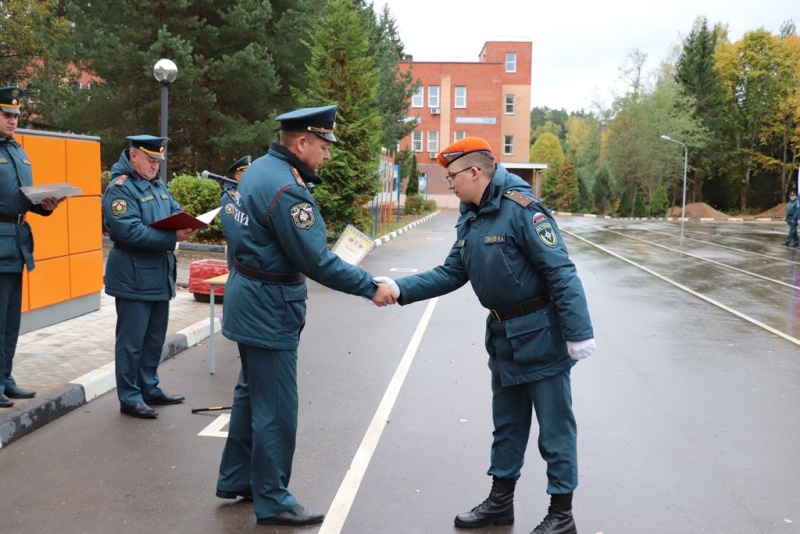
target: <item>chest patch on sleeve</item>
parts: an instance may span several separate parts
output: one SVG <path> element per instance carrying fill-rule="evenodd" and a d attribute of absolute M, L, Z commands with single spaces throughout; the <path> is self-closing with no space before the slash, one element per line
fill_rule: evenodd
<path fill-rule="evenodd" d="M 310 229 L 316 222 L 312 206 L 308 203 L 300 203 L 290 207 L 290 213 L 296 227 L 302 229 Z"/>
<path fill-rule="evenodd" d="M 548 222 L 542 222 L 535 226 L 535 230 L 538 236 L 542 242 L 546 245 L 551 248 L 555 248 L 557 244 L 557 238 L 555 233 L 552 228 L 551 224 Z"/>
<path fill-rule="evenodd" d="M 121 216 L 127 214 L 127 201 L 123 199 L 117 199 L 111 202 L 111 211 L 114 216 Z"/>

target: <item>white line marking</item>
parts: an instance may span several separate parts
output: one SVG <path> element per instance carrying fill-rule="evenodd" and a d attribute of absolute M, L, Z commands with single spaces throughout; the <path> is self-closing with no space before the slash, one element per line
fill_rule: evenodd
<path fill-rule="evenodd" d="M 199 431 L 198 436 L 228 438 L 228 432 L 221 430 L 229 424 L 230 420 L 230 414 L 221 414 L 216 419 L 200 432 Z"/>
<path fill-rule="evenodd" d="M 800 346 L 800 340 L 782 332 L 740 312 L 712 299 L 694 291 L 687 287 L 682 285 L 677 282 L 659 274 L 635 262 L 617 254 L 578 235 L 568 231 L 562 230 L 562 232 L 566 233 L 614 257 L 632 265 L 672 285 L 738 317 L 772 333 L 796 345 Z"/>
<path fill-rule="evenodd" d="M 405 352 L 402 358 L 362 441 L 328 511 L 318 534 L 336 534 L 340 533 L 381 435 L 387 423 L 391 411 L 413 360 L 437 302 L 439 298 L 434 298 L 429 302 Z"/>

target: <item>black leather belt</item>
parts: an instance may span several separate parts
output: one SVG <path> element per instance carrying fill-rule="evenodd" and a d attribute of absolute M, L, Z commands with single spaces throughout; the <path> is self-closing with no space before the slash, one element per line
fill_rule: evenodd
<path fill-rule="evenodd" d="M 25 214 L 10 215 L 0 214 L 0 222 L 6 223 L 23 224 L 25 221 Z"/>
<path fill-rule="evenodd" d="M 542 296 L 522 302 L 513 306 L 500 310 L 491 309 L 489 310 L 494 320 L 499 322 L 511 319 L 532 313 L 540 310 L 546 307 L 550 300 L 548 296 Z"/>
<path fill-rule="evenodd" d="M 247 267 L 234 258 L 232 262 L 234 270 L 246 277 L 252 279 L 269 283 L 278 284 L 288 284 L 302 282 L 307 278 L 301 273 L 266 273 Z"/>

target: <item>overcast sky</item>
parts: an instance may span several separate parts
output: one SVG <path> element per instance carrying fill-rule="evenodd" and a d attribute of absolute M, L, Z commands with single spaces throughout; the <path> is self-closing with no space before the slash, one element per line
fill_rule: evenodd
<path fill-rule="evenodd" d="M 532 89 L 532 106 L 572 111 L 592 109 L 595 101 L 607 108 L 614 95 L 623 93 L 626 86 L 620 79 L 620 68 L 626 63 L 631 50 L 638 49 L 647 54 L 646 72 L 653 72 L 661 62 L 673 56 L 674 50 L 691 31 L 694 19 L 705 15 L 711 28 L 717 21 L 728 25 L 730 41 L 739 40 L 745 32 L 762 28 L 778 35 L 782 22 L 791 19 L 800 26 L 800 0 L 665 0 L 654 2 L 641 1 L 636 2 L 585 0 L 489 0 L 485 4 L 448 0 L 372 0 L 378 14 L 386 4 L 396 21 L 407 54 L 412 54 L 415 61 L 476 61 L 485 41 L 528 39 L 533 42 Z"/>

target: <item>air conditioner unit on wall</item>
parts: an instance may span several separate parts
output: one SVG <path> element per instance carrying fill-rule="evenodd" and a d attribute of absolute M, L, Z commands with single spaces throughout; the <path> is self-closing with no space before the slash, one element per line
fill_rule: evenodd
<path fill-rule="evenodd" d="M 429 157 L 432 159 L 436 159 L 437 155 L 437 153 L 435 152 L 429 152 Z"/>
<path fill-rule="evenodd" d="M 436 107 L 431 107 L 430 110 L 432 115 L 439 115 L 440 113 L 440 108 Z"/>

